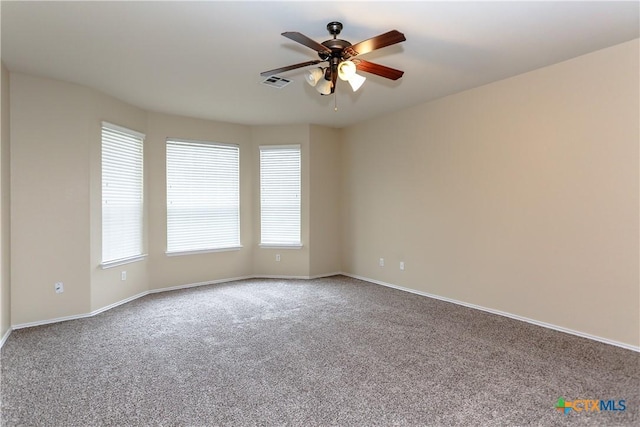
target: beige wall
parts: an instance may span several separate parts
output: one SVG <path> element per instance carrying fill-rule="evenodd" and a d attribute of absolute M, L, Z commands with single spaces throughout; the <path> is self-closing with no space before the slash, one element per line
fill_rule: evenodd
<path fill-rule="evenodd" d="M 11 163 L 12 169 L 11 192 L 12 196 L 11 247 L 11 285 L 12 325 L 21 324 L 89 313 L 146 291 L 148 287 L 148 262 L 144 260 L 116 268 L 101 269 L 101 147 L 100 128 L 103 120 L 142 132 L 146 131 L 146 112 L 93 90 L 53 80 L 11 73 Z M 61 295 L 54 292 L 54 282 L 64 282 L 64 291 Z M 120 275 L 121 270 L 127 270 L 127 280 L 122 282 Z"/>
<path fill-rule="evenodd" d="M 252 126 L 254 178 L 254 241 L 253 274 L 260 276 L 280 276 L 313 277 L 327 275 L 341 271 L 340 254 L 340 212 L 338 200 L 340 196 L 339 142 L 340 134 L 339 130 L 316 125 L 292 125 L 288 126 Z M 259 248 L 260 236 L 259 149 L 260 145 L 285 145 L 298 143 L 301 147 L 302 177 L 301 230 L 303 247 L 299 249 L 267 248 Z M 280 254 L 280 261 L 276 261 L 276 254 Z"/>
<path fill-rule="evenodd" d="M 10 123 L 11 163 L 11 309 L 12 325 L 87 313 L 90 309 L 89 153 L 91 111 L 87 107 L 89 91 L 79 86 L 11 73 L 10 87 L 11 107 Z M 54 282 L 64 282 L 64 293 L 57 295 L 54 291 Z"/>
<path fill-rule="evenodd" d="M 256 275 L 265 276 L 285 276 L 308 277 L 310 273 L 310 240 L 309 236 L 310 176 L 309 170 L 310 164 L 310 138 L 308 125 L 292 125 L 288 126 L 255 126 L 251 128 L 253 148 L 253 168 L 254 172 L 253 181 L 253 196 L 255 211 L 253 218 L 254 242 L 253 270 Z M 301 238 L 303 247 L 299 249 L 281 248 L 260 248 L 260 199 L 259 146 L 264 145 L 287 145 L 296 144 L 301 146 L 301 185 L 302 189 L 301 212 Z M 276 261 L 276 254 L 280 254 L 280 261 Z"/>
<path fill-rule="evenodd" d="M 2 63 L 1 65 L 1 77 L 0 96 L 1 102 L 0 143 L 0 339 L 6 334 L 9 329 L 11 324 L 10 297 L 10 152 L 9 101 L 9 72 Z"/>
<path fill-rule="evenodd" d="M 310 196 L 309 214 L 310 218 L 310 276 L 313 277 L 342 271 L 341 264 L 340 235 L 340 160 L 339 156 L 340 142 L 340 134 L 338 130 L 315 125 L 310 127 L 310 187 L 308 192 Z"/>
<path fill-rule="evenodd" d="M 149 250 L 151 265 L 151 289 L 156 289 L 252 275 L 253 222 L 252 217 L 253 207 L 252 180 L 253 154 L 250 130 L 248 126 L 187 118 L 154 113 L 149 113 L 149 130 L 146 143 L 147 155 L 145 159 L 148 168 L 150 185 Z M 240 146 L 240 177 L 241 243 L 243 248 L 239 250 L 177 256 L 166 256 L 166 249 L 166 139 L 170 137 L 185 139 L 237 144 Z"/>
<path fill-rule="evenodd" d="M 345 129 L 341 157 L 343 178 L 343 269 L 349 273 L 501 311 L 633 346 L 640 345 L 639 224 L 639 125 L 638 40 L 626 43 Z M 407 262 L 405 272 L 398 268 L 399 261 Z M 378 266 L 380 256 L 387 260 L 384 268 Z"/>

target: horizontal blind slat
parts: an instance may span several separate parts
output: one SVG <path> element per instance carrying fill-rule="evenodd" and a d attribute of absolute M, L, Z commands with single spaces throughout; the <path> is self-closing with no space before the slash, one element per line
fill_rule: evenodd
<path fill-rule="evenodd" d="M 260 190 L 261 212 L 261 244 L 301 244 L 301 206 L 300 202 L 301 182 L 301 156 L 299 146 L 288 148 L 282 146 L 274 147 L 262 146 L 260 150 Z"/>
<path fill-rule="evenodd" d="M 143 142 L 144 136 L 134 131 L 126 132 L 124 128 L 114 129 L 107 124 L 103 123 L 102 132 L 102 263 L 141 255 L 143 251 Z"/>
<path fill-rule="evenodd" d="M 166 150 L 167 162 L 167 248 L 168 252 L 203 250 L 240 246 L 239 211 L 239 150 L 238 146 L 220 145 L 214 143 L 167 140 Z"/>

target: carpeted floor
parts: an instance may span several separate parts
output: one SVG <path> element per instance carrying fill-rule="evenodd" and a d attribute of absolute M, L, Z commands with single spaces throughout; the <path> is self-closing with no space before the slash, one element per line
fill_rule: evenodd
<path fill-rule="evenodd" d="M 14 331 L 2 349 L 1 420 L 3 426 L 367 426 L 390 425 L 433 426 L 608 425 L 639 425 L 640 354 L 630 351 L 436 300 L 340 276 L 309 281 L 287 280 L 249 280 L 150 295 L 90 318 Z M 571 412 L 565 415 L 553 407 L 561 396 L 568 401 L 579 399 L 625 400 L 626 411 Z"/>

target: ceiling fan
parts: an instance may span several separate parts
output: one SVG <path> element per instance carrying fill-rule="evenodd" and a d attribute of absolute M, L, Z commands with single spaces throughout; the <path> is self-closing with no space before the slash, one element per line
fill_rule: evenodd
<path fill-rule="evenodd" d="M 305 80 L 324 96 L 334 93 L 335 88 L 338 77 L 342 80 L 349 82 L 355 92 L 364 82 L 366 78 L 357 74 L 356 70 L 377 75 L 392 80 L 396 80 L 402 77 L 405 72 L 358 58 L 357 56 L 407 40 L 405 36 L 396 29 L 355 44 L 337 38 L 343 28 L 342 22 L 331 22 L 327 24 L 327 29 L 334 38 L 320 43 L 298 32 L 284 32 L 282 35 L 314 50 L 318 53 L 320 59 L 282 67 L 260 73 L 264 77 L 269 77 L 279 73 L 326 62 L 327 67 L 318 67 L 306 73 Z"/>

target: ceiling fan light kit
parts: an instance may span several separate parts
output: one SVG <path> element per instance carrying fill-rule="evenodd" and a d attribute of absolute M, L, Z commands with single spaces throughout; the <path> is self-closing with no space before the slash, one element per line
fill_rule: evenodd
<path fill-rule="evenodd" d="M 333 85 L 331 81 L 325 79 L 321 79 L 319 83 L 316 86 L 316 90 L 322 95 L 328 95 L 332 93 L 333 89 Z"/>
<path fill-rule="evenodd" d="M 366 77 L 356 74 L 355 74 L 347 80 L 352 88 L 353 91 L 355 92 L 363 85 L 366 80 Z"/>
<path fill-rule="evenodd" d="M 325 71 L 321 68 L 314 68 L 306 73 L 305 76 L 305 80 L 313 87 L 315 87 L 319 80 L 324 77 Z"/>
<path fill-rule="evenodd" d="M 320 68 L 316 68 L 305 73 L 305 80 L 321 94 L 324 95 L 330 95 L 332 92 L 333 82 L 330 73 L 327 73 L 327 69 Z M 349 82 L 354 92 L 360 88 L 366 79 L 366 77 L 356 74 L 356 69 L 355 64 L 351 61 L 344 61 L 338 65 L 338 75 L 341 80 Z M 343 67 L 345 65 L 350 65 L 350 67 Z M 326 76 L 324 79 L 321 77 Z"/>
<path fill-rule="evenodd" d="M 349 60 L 345 60 L 340 63 L 338 67 L 338 76 L 341 80 L 349 82 L 354 92 L 358 90 L 366 80 L 366 77 L 358 75 L 356 72 L 356 66 L 354 62 Z"/>
<path fill-rule="evenodd" d="M 338 69 L 338 75 L 340 79 L 344 81 L 348 81 L 352 76 L 356 74 L 356 66 L 352 61 L 348 60 L 344 60 L 339 64 Z"/>
<path fill-rule="evenodd" d="M 343 27 L 342 23 L 333 21 L 327 24 L 327 29 L 334 38 L 320 43 L 298 32 L 285 32 L 281 35 L 306 46 L 316 51 L 320 59 L 278 68 L 260 73 L 261 76 L 272 76 L 278 73 L 289 71 L 308 66 L 327 62 L 326 67 L 317 67 L 305 73 L 305 81 L 316 89 L 321 95 L 328 95 L 334 93 L 338 78 L 349 83 L 354 92 L 358 90 L 367 78 L 356 73 L 359 71 L 374 74 L 388 79 L 395 80 L 400 79 L 405 72 L 357 58 L 357 56 L 385 47 L 405 41 L 405 35 L 395 30 L 391 31 L 355 44 L 337 38 Z"/>

